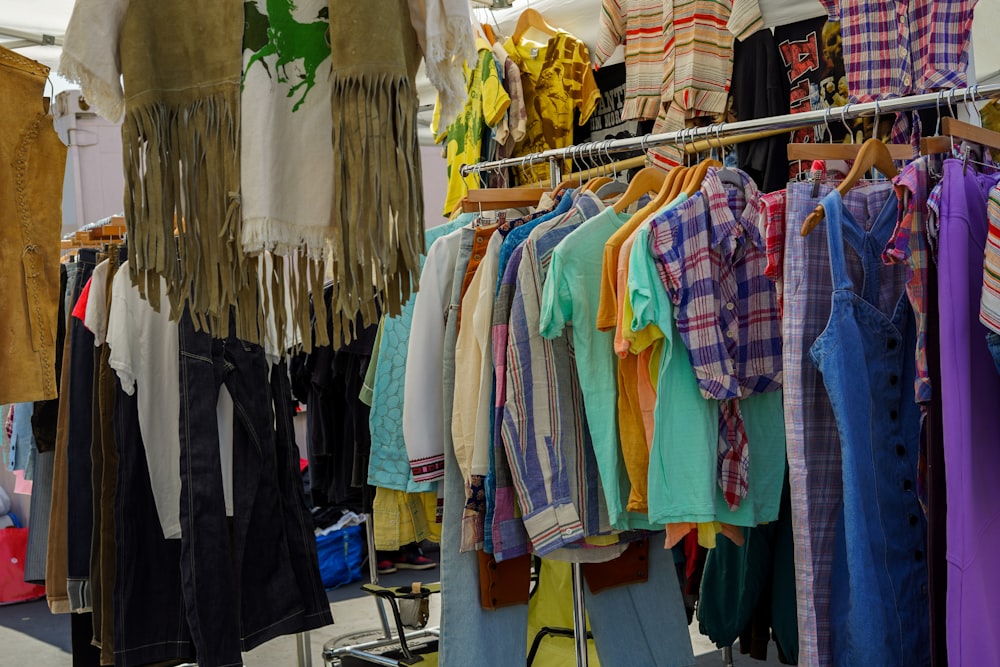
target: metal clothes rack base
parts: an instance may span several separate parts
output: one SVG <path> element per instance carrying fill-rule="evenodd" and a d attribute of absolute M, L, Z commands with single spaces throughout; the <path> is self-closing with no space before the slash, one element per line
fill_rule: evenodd
<path fill-rule="evenodd" d="M 397 632 L 393 634 L 384 605 L 386 601 L 382 595 L 373 594 L 380 623 L 381 635 L 378 639 L 342 646 L 335 645 L 347 637 L 330 639 L 324 646 L 322 654 L 325 667 L 338 667 L 343 657 L 352 657 L 372 664 L 390 667 L 417 664 L 423 659 L 410 650 L 411 642 L 436 639 L 441 635 L 438 625 L 408 632 L 404 629 L 394 600 L 388 601 L 394 606 L 393 615 Z M 370 584 L 378 586 L 378 566 L 372 526 L 372 514 L 365 514 L 366 541 L 368 552 L 369 574 Z M 397 645 L 403 652 L 403 657 L 398 659 L 386 657 L 372 651 Z"/>

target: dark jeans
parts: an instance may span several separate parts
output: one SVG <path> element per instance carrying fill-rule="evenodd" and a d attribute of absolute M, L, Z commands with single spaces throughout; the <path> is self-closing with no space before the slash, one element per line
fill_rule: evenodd
<path fill-rule="evenodd" d="M 71 317 L 68 328 L 71 338 L 69 404 L 69 425 L 67 455 L 68 492 L 67 513 L 67 558 L 68 590 L 71 607 L 74 611 L 91 609 L 91 600 L 89 585 L 90 557 L 93 526 L 93 504 L 91 447 L 92 443 L 92 411 L 94 372 L 94 336 L 79 319 Z M 92 249 L 80 249 L 76 263 L 79 268 L 74 288 L 73 307 L 97 263 L 97 252 Z"/>
<path fill-rule="evenodd" d="M 331 624 L 333 621 L 319 570 L 314 524 L 305 493 L 299 466 L 300 452 L 295 442 L 295 431 L 293 423 L 294 408 L 287 365 L 283 362 L 271 368 L 271 387 L 276 419 L 276 435 L 275 439 L 278 483 L 280 488 L 286 534 L 298 587 L 305 610 L 305 620 L 309 629 Z"/>
<path fill-rule="evenodd" d="M 987 333 L 987 345 L 999 373 L 1000 371 L 1000 334 L 991 331 Z"/>
<path fill-rule="evenodd" d="M 181 540 L 165 540 L 159 521 L 149 476 L 145 451 L 139 428 L 137 395 L 127 395 L 115 381 L 114 432 L 118 461 L 114 503 L 115 567 L 113 616 L 115 664 L 119 667 L 129 667 L 179 659 L 194 662 L 195 654 L 186 618 L 181 586 L 180 566 Z"/>
<path fill-rule="evenodd" d="M 187 310 L 179 323 L 181 409 L 180 414 L 181 474 L 181 577 L 187 614 L 201 667 L 242 666 L 240 650 L 249 650 L 277 636 L 326 625 L 329 617 L 305 604 L 297 580 L 298 568 L 315 568 L 318 581 L 318 564 L 293 560 L 293 545 L 284 525 L 287 510 L 278 476 L 279 471 L 274 412 L 268 365 L 262 348 L 234 338 L 215 339 L 209 334 L 197 331 Z M 226 385 L 234 404 L 233 445 L 233 521 L 226 518 L 216 408 L 221 386 Z"/>

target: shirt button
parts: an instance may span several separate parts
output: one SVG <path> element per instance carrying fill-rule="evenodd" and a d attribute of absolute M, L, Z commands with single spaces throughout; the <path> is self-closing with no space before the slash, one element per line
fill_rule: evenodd
<path fill-rule="evenodd" d="M 726 337 L 730 339 L 734 339 L 735 337 L 735 335 L 733 331 L 727 331 L 725 335 L 726 335 Z"/>
<path fill-rule="evenodd" d="M 482 256 L 480 254 L 476 254 L 472 257 L 477 261 L 481 260 Z"/>
<path fill-rule="evenodd" d="M 563 530 L 563 534 L 567 535 L 571 535 L 574 532 L 572 528 L 567 528 Z"/>
<path fill-rule="evenodd" d="M 731 302 L 730 302 L 726 304 L 726 309 L 730 311 L 733 311 L 735 307 L 735 304 Z"/>
<path fill-rule="evenodd" d="M 912 489 L 912 481 L 908 479 L 907 479 L 903 481 L 903 489 L 906 491 L 911 491 Z"/>
<path fill-rule="evenodd" d="M 895 449 L 898 456 L 904 456 L 905 454 L 905 448 L 902 444 L 898 444 Z"/>
<path fill-rule="evenodd" d="M 895 339 L 889 339 L 888 343 L 887 344 L 888 349 L 892 350 L 896 348 L 899 342 Z"/>
<path fill-rule="evenodd" d="M 908 518 L 910 526 L 915 526 L 917 525 L 919 520 L 917 516 L 913 514 L 910 514 Z"/>
<path fill-rule="evenodd" d="M 898 382 L 899 377 L 895 374 L 891 374 L 889 380 L 891 385 L 895 386 Z"/>

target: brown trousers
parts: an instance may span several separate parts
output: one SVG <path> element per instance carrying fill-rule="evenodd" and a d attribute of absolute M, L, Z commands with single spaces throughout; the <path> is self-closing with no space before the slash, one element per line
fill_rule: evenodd
<path fill-rule="evenodd" d="M 114 506 L 117 478 L 118 456 L 114 438 L 114 421 L 115 374 L 109 365 L 110 347 L 105 343 L 95 348 L 95 386 L 93 412 L 92 469 L 94 518 L 90 573 L 92 597 L 94 640 L 93 644 L 101 649 L 101 665 L 114 665 L 113 628 L 114 624 L 113 609 L 116 557 Z M 106 279 L 106 312 L 110 312 L 112 281 L 117 271 L 118 263 L 117 248 L 112 248 L 108 256 L 110 264 Z"/>

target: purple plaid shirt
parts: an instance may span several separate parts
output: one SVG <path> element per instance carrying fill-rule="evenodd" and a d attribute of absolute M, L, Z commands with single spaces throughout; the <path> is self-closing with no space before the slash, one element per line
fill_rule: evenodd
<path fill-rule="evenodd" d="M 898 0 L 892 3 L 881 0 L 820 0 L 832 20 L 840 19 L 844 61 L 848 87 L 852 100 L 864 102 L 939 89 L 963 87 L 967 84 L 966 72 L 969 58 L 969 40 L 975 0 Z M 909 114 L 901 114 L 893 132 L 893 142 L 907 142 L 911 124 Z"/>
<path fill-rule="evenodd" d="M 653 220 L 649 237 L 650 250 L 673 303 L 677 306 L 676 317 L 679 331 L 687 347 L 703 396 L 720 400 L 719 481 L 730 507 L 736 508 L 748 489 L 749 446 L 737 399 L 781 389 L 782 361 L 781 321 L 775 285 L 764 275 L 767 262 L 764 240 L 757 225 L 760 194 L 748 175 L 734 169 L 744 187 L 730 189 L 720 180 L 717 169 L 709 169 L 699 194 Z"/>

